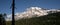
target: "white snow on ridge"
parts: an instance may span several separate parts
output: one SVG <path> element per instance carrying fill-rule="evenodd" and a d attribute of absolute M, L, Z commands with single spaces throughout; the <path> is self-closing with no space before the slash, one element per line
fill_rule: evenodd
<path fill-rule="evenodd" d="M 26 11 L 21 14 L 16 15 L 15 18 L 17 19 L 22 18 L 30 18 L 34 17 L 34 15 L 40 16 L 47 15 L 48 14 L 46 10 L 42 10 L 41 8 L 37 7 L 29 7 L 31 8 L 27 9 L 27 11 Z M 19 17 L 20 18 L 18 18 L 18 17 Z"/>
<path fill-rule="evenodd" d="M 30 18 L 35 17 L 36 14 L 36 17 L 47 15 L 50 13 L 60 12 L 60 10 L 55 9 L 45 10 L 39 7 L 29 7 L 31 8 L 27 8 L 27 10 L 21 13 L 16 13 L 15 16 L 15 20 L 18 20 L 24 18 L 25 19 L 26 18 Z"/>

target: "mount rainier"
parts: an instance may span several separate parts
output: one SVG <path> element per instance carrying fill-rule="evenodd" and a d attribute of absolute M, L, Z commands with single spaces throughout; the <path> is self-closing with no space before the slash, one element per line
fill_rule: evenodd
<path fill-rule="evenodd" d="M 25 11 L 21 13 L 16 13 L 15 16 L 15 20 L 28 18 L 36 17 L 45 16 L 43 15 L 48 15 L 49 13 L 53 13 L 60 12 L 60 10 L 56 9 L 48 9 L 50 10 L 38 7 L 29 7 L 31 8 L 27 8 L 26 11 Z M 6 19 L 7 21 L 12 19 L 11 15 L 7 15 L 10 17 Z"/>

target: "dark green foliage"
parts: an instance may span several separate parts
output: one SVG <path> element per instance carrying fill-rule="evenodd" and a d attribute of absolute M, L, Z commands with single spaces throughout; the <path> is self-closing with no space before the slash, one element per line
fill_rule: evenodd
<path fill-rule="evenodd" d="M 28 19 L 21 19 L 16 21 L 15 24 L 16 25 L 57 25 L 55 24 L 60 25 L 60 12 L 57 13 L 54 13 L 43 16 L 39 17 L 35 17 Z M 9 24 L 8 23 L 8 25 L 9 25 Z"/>
<path fill-rule="evenodd" d="M 6 25 L 5 18 L 4 20 L 4 15 L 2 14 L 0 14 L 0 25 Z M 6 16 L 6 15 L 5 14 L 5 16 Z"/>

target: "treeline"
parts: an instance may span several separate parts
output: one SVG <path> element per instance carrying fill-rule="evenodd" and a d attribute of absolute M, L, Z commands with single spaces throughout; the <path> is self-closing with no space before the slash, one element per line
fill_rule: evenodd
<path fill-rule="evenodd" d="M 30 18 L 30 19 L 20 19 L 20 20 L 15 21 L 15 25 L 60 25 L 60 12 L 57 12 L 57 13 L 52 13 L 52 14 L 49 14 L 44 16 L 41 16 L 41 17 L 34 17 L 34 18 Z M 11 21 L 9 21 L 7 22 L 7 25 L 11 25 Z M 9 22 L 10 22 L 10 23 Z M 8 23 L 9 23 L 9 24 Z"/>

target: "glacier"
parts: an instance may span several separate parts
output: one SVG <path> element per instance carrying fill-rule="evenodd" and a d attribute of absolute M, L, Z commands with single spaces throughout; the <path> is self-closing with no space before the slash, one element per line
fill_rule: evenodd
<path fill-rule="evenodd" d="M 27 8 L 26 11 L 25 11 L 21 13 L 16 13 L 15 16 L 15 20 L 23 19 L 35 17 L 39 17 L 42 16 L 50 14 L 48 13 L 53 13 L 60 12 L 60 10 L 56 9 L 50 9 L 48 10 L 43 8 L 37 7 L 29 7 L 31 8 Z M 9 15 L 8 15 L 6 20 L 9 21 L 13 20 L 12 19 L 12 16 L 11 15 L 13 14 Z M 9 18 L 8 19 L 8 17 L 9 17 Z"/>

